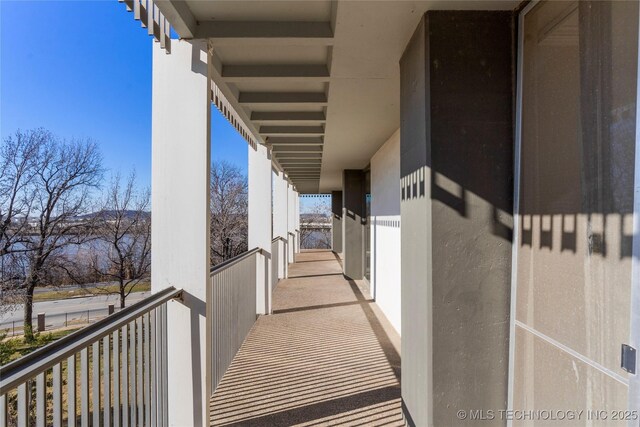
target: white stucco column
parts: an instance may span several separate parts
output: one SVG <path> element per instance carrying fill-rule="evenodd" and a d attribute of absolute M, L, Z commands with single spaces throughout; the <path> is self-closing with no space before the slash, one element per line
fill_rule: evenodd
<path fill-rule="evenodd" d="M 296 235 L 295 228 L 296 224 L 295 219 L 295 204 L 296 196 L 297 192 L 294 191 L 293 185 L 289 183 L 287 186 L 287 206 L 288 228 L 289 248 L 288 246 L 289 254 L 289 262 L 292 263 L 295 261 L 294 257 L 295 249 L 297 244 L 295 236 Z"/>
<path fill-rule="evenodd" d="M 271 312 L 271 261 L 272 217 L 271 213 L 272 205 L 272 182 L 271 177 L 272 171 L 271 156 L 267 147 L 259 144 L 256 149 L 249 145 L 248 151 L 248 250 L 258 247 L 263 249 L 266 253 L 258 257 L 257 267 L 256 312 L 260 314 L 267 314 Z"/>
<path fill-rule="evenodd" d="M 208 424 L 206 386 L 205 320 L 206 288 L 209 277 L 209 185 L 210 159 L 210 90 L 206 44 L 172 40 L 172 53 L 168 56 L 158 43 L 153 46 L 152 159 L 152 291 L 157 292 L 171 285 L 184 290 L 184 302 L 172 301 L 168 303 L 167 316 L 168 409 L 170 426 L 203 426 Z"/>
<path fill-rule="evenodd" d="M 273 233 L 274 237 L 281 237 L 285 239 L 289 238 L 288 233 L 287 192 L 287 186 L 288 184 L 282 172 L 274 173 L 274 190 L 273 195 L 274 199 L 273 204 Z M 287 264 L 285 261 L 287 255 L 283 252 L 280 258 L 278 268 L 278 278 L 287 278 Z"/>
<path fill-rule="evenodd" d="M 296 253 L 300 253 L 300 195 L 296 190 L 295 194 L 294 215 L 294 219 L 296 234 Z"/>

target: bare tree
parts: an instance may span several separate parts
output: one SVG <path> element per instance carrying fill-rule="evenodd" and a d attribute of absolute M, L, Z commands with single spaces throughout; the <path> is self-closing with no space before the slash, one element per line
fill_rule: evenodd
<path fill-rule="evenodd" d="M 44 284 L 51 273 L 57 269 L 67 270 L 70 262 L 66 257 L 65 249 L 72 245 L 79 245 L 91 238 L 92 228 L 89 222 L 80 218 L 91 210 L 90 198 L 91 192 L 99 186 L 103 173 L 101 156 L 95 143 L 89 140 L 60 141 L 47 132 L 40 142 L 35 154 L 34 173 L 24 192 L 33 192 L 33 203 L 32 210 L 36 218 L 28 220 L 33 230 L 31 235 L 23 241 L 27 268 L 23 283 L 24 299 L 24 320 L 25 340 L 34 339 L 32 327 L 33 297 L 35 288 Z"/>
<path fill-rule="evenodd" d="M 300 215 L 300 247 L 306 249 L 331 249 L 331 244 L 330 207 L 327 202 L 319 201 L 307 211 Z"/>
<path fill-rule="evenodd" d="M 222 162 L 213 162 L 211 169 L 210 196 L 211 226 L 211 264 L 215 265 L 248 250 L 248 238 L 247 211 L 248 207 L 247 188 L 247 180 L 238 167 L 224 161 Z"/>
<path fill-rule="evenodd" d="M 124 308 L 126 299 L 138 282 L 149 278 L 151 263 L 151 238 L 150 193 L 149 188 L 139 193 L 136 189 L 136 174 L 132 171 L 123 186 L 123 179 L 118 173 L 112 179 L 104 197 L 102 208 L 96 217 L 95 235 L 96 239 L 92 241 L 92 245 L 88 268 L 91 276 L 95 277 L 96 281 L 115 281 L 119 287 L 116 292 L 104 287 L 97 287 L 91 291 L 97 293 L 118 293 L 120 301 L 120 307 Z"/>
<path fill-rule="evenodd" d="M 40 147 L 49 134 L 41 128 L 31 131 L 23 132 L 19 131 L 5 139 L 0 149 L 0 311 L 4 312 L 11 309 L 19 300 L 24 268 L 23 256 L 26 250 L 24 243 L 29 233 L 29 224 L 28 219 L 32 209 L 34 198 L 34 192 L 30 185 L 35 172 L 37 154 Z"/>

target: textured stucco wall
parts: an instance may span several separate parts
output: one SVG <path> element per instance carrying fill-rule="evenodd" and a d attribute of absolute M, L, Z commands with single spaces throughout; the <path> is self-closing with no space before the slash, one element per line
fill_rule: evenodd
<path fill-rule="evenodd" d="M 371 289 L 377 304 L 399 334 L 401 330 L 401 274 L 400 265 L 401 261 L 400 252 L 401 238 L 400 233 L 400 194 L 398 190 L 400 178 L 400 133 L 398 129 L 384 144 L 371 159 L 371 249 Z"/>
<path fill-rule="evenodd" d="M 459 425 L 473 422 L 459 420 L 455 413 L 461 409 L 505 409 L 507 402 L 512 210 L 513 175 L 512 167 L 513 145 L 512 111 L 513 107 L 513 21 L 511 12 L 459 11 L 434 11 L 426 14 L 401 60 L 401 84 L 402 286 L 402 312 L 403 400 L 416 425 Z M 483 421 L 483 425 L 504 424 L 504 420 Z"/>

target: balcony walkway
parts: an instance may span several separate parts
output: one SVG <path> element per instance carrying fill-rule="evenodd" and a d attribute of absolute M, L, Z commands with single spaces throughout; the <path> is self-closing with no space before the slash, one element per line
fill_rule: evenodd
<path fill-rule="evenodd" d="M 289 279 L 280 282 L 274 294 L 274 315 L 259 318 L 211 399 L 211 425 L 276 426 L 322 426 L 329 425 L 352 426 L 404 426 L 401 411 L 399 378 L 400 372 L 399 338 L 373 302 L 367 299 L 357 284 L 344 278 L 338 261 L 331 251 L 304 251 L 296 256 L 296 263 L 290 266 Z"/>

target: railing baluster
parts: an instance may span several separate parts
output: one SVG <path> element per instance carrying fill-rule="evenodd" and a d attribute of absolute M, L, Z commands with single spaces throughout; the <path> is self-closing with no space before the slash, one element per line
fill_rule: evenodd
<path fill-rule="evenodd" d="M 92 346 L 92 401 L 93 405 L 92 412 L 93 426 L 100 426 L 101 405 L 100 386 L 100 367 L 101 363 L 100 352 L 100 340 L 94 342 Z"/>
<path fill-rule="evenodd" d="M 144 335 L 142 318 L 140 317 L 136 319 L 137 327 L 137 339 L 136 343 L 137 353 L 137 368 L 136 366 L 137 374 L 137 392 L 138 420 L 137 425 L 140 426 L 144 425 L 144 397 L 143 374 L 143 345 Z"/>
<path fill-rule="evenodd" d="M 150 386 L 150 315 L 148 313 L 143 316 L 144 328 L 144 397 L 145 419 L 145 426 L 151 427 L 150 420 L 151 422 L 151 409 Z"/>
<path fill-rule="evenodd" d="M 157 343 L 156 338 L 156 316 L 157 310 L 155 309 L 150 312 L 149 326 L 150 328 L 150 392 L 150 424 L 155 427 L 157 424 L 157 388 L 156 378 L 157 380 L 156 347 Z"/>
<path fill-rule="evenodd" d="M 73 355 L 67 358 L 67 402 L 68 416 L 67 414 L 68 421 L 68 425 L 74 427 L 77 425 L 76 416 L 77 412 L 76 407 L 76 357 L 77 356 Z"/>
<path fill-rule="evenodd" d="M 128 350 L 128 326 L 124 325 L 122 328 L 122 368 L 121 372 L 122 384 L 122 423 L 123 427 L 128 427 L 129 423 L 129 409 L 128 411 L 129 403 L 129 388 L 128 377 L 129 373 Z"/>
<path fill-rule="evenodd" d="M 46 372 L 42 372 L 36 376 L 36 423 L 37 427 L 44 427 L 46 423 L 46 383 L 45 378 Z"/>
<path fill-rule="evenodd" d="M 17 412 L 18 426 L 26 426 L 30 425 L 29 420 L 28 395 L 28 381 L 18 386 L 17 391 L 17 400 L 18 398 Z"/>
<path fill-rule="evenodd" d="M 103 338 L 103 409 L 103 426 L 111 426 L 111 381 L 110 377 L 111 372 L 110 363 L 110 336 L 108 335 Z"/>
<path fill-rule="evenodd" d="M 135 321 L 129 324 L 129 372 L 130 394 L 129 404 L 130 408 L 130 423 L 132 427 L 137 427 L 136 418 L 136 378 L 135 363 L 136 359 L 135 350 L 136 346 Z"/>
<path fill-rule="evenodd" d="M 119 330 L 115 330 L 113 333 L 113 400 L 113 427 L 120 427 L 120 397 L 122 392 L 120 386 L 120 337 Z"/>
<path fill-rule="evenodd" d="M 59 364 L 54 365 L 52 372 L 53 382 L 52 386 L 53 388 L 53 427 L 61 427 L 62 425 L 63 414 L 62 413 L 62 368 L 61 363 L 57 363 Z"/>
<path fill-rule="evenodd" d="M 89 427 L 90 422 L 89 391 L 89 371 L 88 348 L 83 348 L 80 353 L 80 366 L 81 376 L 80 380 L 81 396 L 81 423 L 82 427 Z"/>

